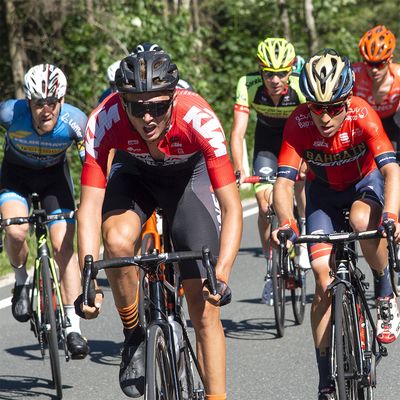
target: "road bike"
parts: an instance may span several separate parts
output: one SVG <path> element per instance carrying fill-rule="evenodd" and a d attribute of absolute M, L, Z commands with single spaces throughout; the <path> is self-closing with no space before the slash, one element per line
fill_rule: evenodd
<path fill-rule="evenodd" d="M 39 342 L 42 358 L 46 360 L 46 348 L 48 348 L 53 382 L 55 386 L 58 399 L 62 399 L 62 386 L 60 360 L 58 343 L 61 342 L 64 350 L 66 362 L 70 359 L 63 329 L 72 326 L 65 314 L 55 262 L 51 256 L 47 241 L 47 225 L 54 221 L 74 219 L 74 211 L 64 212 L 48 215 L 45 210 L 39 207 L 40 202 L 38 194 L 32 193 L 33 210 L 30 216 L 4 219 L 0 216 L 0 253 L 3 249 L 2 232 L 7 226 L 29 224 L 31 233 L 35 232 L 37 247 L 37 255 L 35 261 L 32 289 L 30 296 L 30 326 Z"/>
<path fill-rule="evenodd" d="M 306 275 L 308 270 L 301 267 L 298 262 L 301 248 L 299 244 L 294 244 L 285 262 L 279 262 L 278 251 L 269 245 L 269 257 L 267 261 L 267 268 L 264 280 L 272 279 L 272 289 L 274 312 L 278 337 L 284 337 L 285 321 L 286 290 L 290 290 L 292 306 L 295 322 L 298 325 L 302 324 L 304 319 L 306 303 Z M 244 183 L 267 183 L 274 184 L 277 178 L 275 174 L 270 176 L 251 176 L 246 178 Z M 267 215 L 270 225 L 270 233 L 279 228 L 279 222 L 274 210 L 271 208 Z M 301 224 L 296 202 L 294 198 L 294 215 L 300 231 Z M 236 172 L 237 182 L 240 180 L 240 176 Z"/>
<path fill-rule="evenodd" d="M 145 314 L 146 318 L 143 327 L 146 332 L 146 382 L 144 395 L 146 400 L 163 399 L 186 400 L 205 400 L 205 395 L 202 374 L 193 348 L 189 339 L 186 323 L 186 319 L 178 300 L 178 296 L 180 288 L 180 279 L 179 274 L 173 264 L 186 260 L 202 260 L 207 272 L 207 277 L 211 294 L 216 295 L 217 282 L 214 269 L 217 259 L 206 246 L 202 251 L 192 252 L 187 251 L 159 253 L 157 249 L 145 254 L 128 257 L 118 258 L 93 262 L 93 258 L 90 254 L 85 257 L 84 278 L 83 290 L 84 304 L 90 303 L 94 299 L 87 299 L 91 280 L 95 279 L 99 270 L 110 268 L 118 268 L 126 266 L 138 266 L 144 273 L 147 278 L 148 287 L 143 290 L 143 296 L 147 297 L 149 307 Z M 163 238 L 169 237 L 163 229 Z M 165 216 L 162 223 L 167 224 Z M 164 239 L 164 248 L 167 243 Z"/>
<path fill-rule="evenodd" d="M 365 280 L 365 276 L 357 265 L 358 256 L 354 245 L 356 241 L 371 239 L 382 238 L 377 231 L 366 231 L 364 232 L 345 232 L 316 235 L 318 234 L 301 236 L 297 239 L 295 243 L 331 243 L 334 247 L 335 271 L 329 271 L 333 281 L 328 287 L 332 297 L 331 316 L 330 371 L 330 379 L 335 380 L 339 400 L 350 400 L 355 399 L 364 400 L 373 398 L 373 390 L 376 386 L 376 367 L 383 357 L 387 356 L 387 349 L 377 340 L 375 324 L 366 297 L 366 291 L 370 285 Z M 397 256 L 394 250 L 393 241 L 393 227 L 388 227 L 387 232 L 389 255 L 390 262 L 398 266 Z M 281 230 L 278 235 L 280 242 L 280 253 L 286 252 L 287 233 Z"/>

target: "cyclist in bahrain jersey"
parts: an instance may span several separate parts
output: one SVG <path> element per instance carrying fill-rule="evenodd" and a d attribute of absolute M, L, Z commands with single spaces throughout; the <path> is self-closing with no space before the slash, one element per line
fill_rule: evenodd
<path fill-rule="evenodd" d="M 34 191 L 39 194 L 42 206 L 48 214 L 75 209 L 74 191 L 66 156 L 67 150 L 74 141 L 77 145 L 82 164 L 84 160 L 84 133 L 87 117 L 82 111 L 64 102 L 67 85 L 66 77 L 59 68 L 48 64 L 42 64 L 31 68 L 24 77 L 24 91 L 27 99 L 6 101 L 0 104 L 0 124 L 7 130 L 4 145 L 4 156 L 1 168 L 0 181 L 0 208 L 3 218 L 28 216 L 31 201 L 30 196 Z M 50 235 L 54 258 L 60 270 L 61 293 L 67 315 L 72 325 L 66 329 L 67 344 L 73 358 L 83 358 L 89 353 L 89 346 L 81 335 L 79 318 L 76 314 L 73 305 L 74 301 L 80 290 L 79 268 L 73 246 L 75 227 L 75 220 L 54 222 L 50 224 Z M 28 225 L 15 225 L 6 228 L 5 249 L 15 273 L 16 280 L 12 302 L 12 314 L 19 322 L 29 321 L 29 277 L 26 270 L 28 251 L 26 240 Z"/>
<path fill-rule="evenodd" d="M 396 43 L 393 33 L 385 28 L 385 26 L 378 26 L 366 32 L 360 40 L 359 45 L 360 52 L 363 58 L 363 62 L 354 63 L 353 67 L 355 74 L 355 83 L 353 91 L 355 96 L 361 97 L 371 105 L 378 114 L 381 119 L 384 128 L 396 152 L 398 163 L 400 160 L 400 65 L 393 63 L 393 53 Z"/>
<path fill-rule="evenodd" d="M 388 220 L 396 223 L 395 241 L 399 242 L 400 225 L 397 221 L 400 208 L 399 190 L 400 182 L 400 171 L 390 142 L 375 111 L 362 99 L 352 95 L 354 74 L 349 60 L 330 48 L 317 53 L 307 61 L 301 72 L 300 87 L 307 99 L 307 104 L 299 105 L 291 115 L 285 127 L 282 149 L 278 162 L 278 177 L 274 190 L 274 204 L 282 229 L 290 229 L 292 234 L 291 243 L 295 240 L 298 234 L 293 218 L 292 192 L 300 158 L 304 158 L 309 167 L 306 184 L 306 203 L 307 233 L 331 233 L 345 229 L 343 208 L 350 208 L 350 223 L 354 232 L 377 229 L 382 233 Z M 319 374 L 319 399 L 336 399 L 334 382 L 328 379 L 329 372 L 330 316 L 330 297 L 327 287 L 332 280 L 329 275 L 332 252 L 332 246 L 325 244 L 310 244 L 309 249 L 311 264 L 315 276 L 316 286 L 311 312 L 311 322 Z M 400 320 L 396 299 L 393 293 L 388 275 L 388 255 L 385 240 L 374 239 L 360 242 L 361 249 L 372 270 L 375 282 L 375 292 L 377 311 L 377 339 L 384 343 L 393 342 L 399 334 Z M 274 243 L 278 245 L 277 230 L 273 234 Z"/>
<path fill-rule="evenodd" d="M 204 378 L 207 399 L 226 399 L 226 353 L 224 333 L 219 316 L 219 306 L 229 303 L 231 295 L 227 284 L 231 268 L 239 247 L 242 230 L 242 208 L 226 146 L 226 140 L 220 123 L 208 104 L 200 95 L 188 90 L 176 90 L 178 71 L 176 65 L 171 63 L 169 55 L 162 51 L 142 51 L 124 58 L 116 74 L 116 85 L 119 92 L 108 97 L 90 116 L 86 130 L 86 157 L 82 175 L 82 191 L 78 222 L 79 261 L 83 267 L 86 254 L 92 254 L 96 260 L 99 253 L 101 230 L 106 253 L 109 258 L 134 255 L 134 244 L 138 239 L 143 225 L 157 206 L 161 207 L 169 220 L 175 250 L 201 250 L 203 245 L 209 245 L 212 251 L 220 255 L 216 269 L 220 290 L 215 297 L 202 285 L 207 273 L 201 262 L 182 263 L 180 270 L 191 321 L 196 332 L 197 352 Z M 116 307 L 121 317 L 125 339 L 119 375 L 121 389 L 128 397 L 140 397 L 144 390 L 144 353 L 145 347 L 142 327 L 138 323 L 136 296 L 138 272 L 131 268 L 108 270 L 107 274 L 112 290 Z M 101 310 L 102 294 L 97 294 L 94 307 L 79 305 L 86 318 L 96 318 Z M 111 171 L 106 184 L 106 169 L 108 153 L 111 148 L 117 149 Z M 77 302 L 81 303 L 81 295 Z"/>
<path fill-rule="evenodd" d="M 257 114 L 253 162 L 253 175 L 268 176 L 276 173 L 277 163 L 282 141 L 284 127 L 288 117 L 298 104 L 304 103 L 305 99 L 299 88 L 299 75 L 292 70 L 295 62 L 295 51 L 292 44 L 281 38 L 268 38 L 259 43 L 257 57 L 259 67 L 258 71 L 242 77 L 238 81 L 233 123 L 231 132 L 230 147 L 235 171 L 240 171 L 240 183 L 244 182 L 246 175 L 243 163 L 243 141 L 248 123 L 250 107 L 254 108 Z M 264 255 L 269 260 L 270 215 L 272 208 L 272 194 L 273 186 L 269 184 L 255 184 L 254 188 L 259 208 L 258 227 Z M 296 197 L 304 228 L 305 221 L 304 188 L 304 172 L 301 179 L 296 182 Z M 272 305 L 272 279 L 267 279 L 262 298 L 267 305 Z M 310 268 L 306 247 L 302 245 L 300 264 L 305 268 Z"/>

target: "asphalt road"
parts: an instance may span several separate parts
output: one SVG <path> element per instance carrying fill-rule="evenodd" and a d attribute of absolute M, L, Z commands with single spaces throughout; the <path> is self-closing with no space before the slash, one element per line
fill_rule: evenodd
<path fill-rule="evenodd" d="M 225 330 L 227 346 L 227 391 L 229 400 L 310 400 L 317 399 L 317 372 L 309 319 L 309 312 L 313 289 L 313 275 L 309 273 L 307 279 L 307 308 L 305 320 L 301 326 L 295 326 L 289 295 L 287 296 L 285 336 L 277 339 L 273 309 L 260 302 L 264 284 L 265 262 L 261 253 L 254 211 L 246 212 L 242 244 L 231 275 L 229 284 L 233 293 L 233 300 L 231 304 L 221 309 L 221 317 Z M 64 400 L 127 399 L 119 389 L 118 376 L 120 358 L 119 353 L 123 339 L 122 328 L 118 315 L 113 305 L 112 295 L 104 274 L 99 281 L 105 292 L 105 299 L 102 313 L 96 321 L 82 321 L 82 332 L 88 338 L 91 349 L 90 355 L 84 360 L 66 362 L 61 359 Z M 11 316 L 10 299 L 12 284 L 6 284 L 2 279 L 0 287 L 0 399 L 35 399 L 46 400 L 55 398 L 55 392 L 52 386 L 49 360 L 41 360 L 38 344 L 28 325 L 16 322 Z M 388 346 L 389 356 L 378 365 L 378 386 L 375 392 L 375 399 L 396 399 L 400 396 L 399 369 L 400 339 Z M 252 203 L 245 210 L 255 209 Z M 361 257 L 361 265 L 365 268 L 365 262 Z"/>

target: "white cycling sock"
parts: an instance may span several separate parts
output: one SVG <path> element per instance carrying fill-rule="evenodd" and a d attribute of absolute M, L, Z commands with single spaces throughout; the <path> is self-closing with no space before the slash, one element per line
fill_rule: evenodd
<path fill-rule="evenodd" d="M 306 235 L 306 219 L 304 218 L 300 218 L 301 220 L 301 230 L 300 235 Z"/>
<path fill-rule="evenodd" d="M 18 286 L 23 285 L 28 285 L 30 281 L 29 275 L 27 274 L 26 265 L 26 264 L 21 265 L 17 267 L 16 267 L 11 264 L 15 274 L 16 285 Z"/>
<path fill-rule="evenodd" d="M 65 305 L 64 308 L 66 315 L 66 316 L 69 320 L 71 324 L 71 326 L 66 328 L 65 331 L 65 337 L 67 337 L 69 333 L 74 332 L 81 334 L 80 325 L 80 318 L 75 312 L 75 307 L 72 305 Z"/>

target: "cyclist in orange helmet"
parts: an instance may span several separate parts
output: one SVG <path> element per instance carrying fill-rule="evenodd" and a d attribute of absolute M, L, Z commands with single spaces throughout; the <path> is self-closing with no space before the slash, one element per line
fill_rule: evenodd
<path fill-rule="evenodd" d="M 353 64 L 356 78 L 353 92 L 355 96 L 361 97 L 369 103 L 377 112 L 381 120 L 385 130 L 397 154 L 397 161 L 400 162 L 400 65 L 393 63 L 393 54 L 396 43 L 393 33 L 384 26 L 379 25 L 372 29 L 367 31 L 360 40 L 359 45 L 360 52 L 363 58 L 363 62 Z"/>

